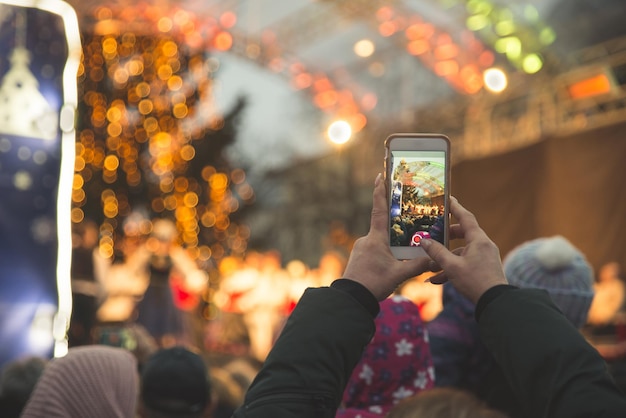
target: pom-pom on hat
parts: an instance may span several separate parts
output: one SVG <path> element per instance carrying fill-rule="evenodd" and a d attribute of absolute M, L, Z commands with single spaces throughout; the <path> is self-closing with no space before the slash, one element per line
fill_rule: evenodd
<path fill-rule="evenodd" d="M 593 284 L 594 280 L 592 270 L 584 255 L 562 236 L 546 237 L 526 242 L 515 248 L 504 258 L 503 265 L 505 274 L 510 284 L 522 288 L 544 289 L 549 293 L 552 299 L 574 326 L 581 328 L 586 322 L 589 309 L 594 295 Z"/>

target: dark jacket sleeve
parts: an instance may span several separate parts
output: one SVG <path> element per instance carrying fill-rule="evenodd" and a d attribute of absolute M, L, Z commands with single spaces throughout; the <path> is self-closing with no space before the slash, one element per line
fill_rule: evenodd
<path fill-rule="evenodd" d="M 491 352 L 511 385 L 520 405 L 525 408 L 524 415 L 531 418 L 626 417 L 626 398 L 615 385 L 607 370 L 605 363 L 596 350 L 587 343 L 581 334 L 558 309 L 544 290 L 510 289 L 499 294 L 484 307 L 479 318 L 480 333 L 484 343 Z"/>
<path fill-rule="evenodd" d="M 313 417 L 317 418 L 334 417 L 347 382 L 365 347 L 374 335 L 375 328 L 372 314 L 349 293 L 332 287 L 306 290 L 287 322 L 284 329 L 246 395 L 244 405 L 235 412 L 234 417 L 247 418 Z"/>

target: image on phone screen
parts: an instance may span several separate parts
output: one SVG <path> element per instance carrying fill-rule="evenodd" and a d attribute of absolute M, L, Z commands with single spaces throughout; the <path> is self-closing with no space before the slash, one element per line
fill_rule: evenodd
<path fill-rule="evenodd" d="M 444 244 L 445 189 L 446 157 L 444 151 L 401 151 L 393 150 L 391 154 L 391 161 L 390 236 L 390 246 L 419 246 L 422 239 L 427 236 Z"/>

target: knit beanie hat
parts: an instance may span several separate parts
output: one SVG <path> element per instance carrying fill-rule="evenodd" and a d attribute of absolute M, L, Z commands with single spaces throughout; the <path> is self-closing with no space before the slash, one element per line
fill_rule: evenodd
<path fill-rule="evenodd" d="M 580 328 L 586 323 L 588 312 L 594 295 L 593 284 L 594 280 L 592 270 L 584 255 L 562 236 L 547 237 L 529 241 L 513 249 L 505 258 L 503 262 L 504 271 L 509 284 L 523 288 L 545 289 L 555 303 L 575 327 Z"/>
<path fill-rule="evenodd" d="M 29 418 L 125 418 L 134 417 L 138 391 L 138 378 L 136 361 L 133 355 L 125 349 L 96 345 L 71 348 L 66 356 L 54 359 L 46 367 L 20 417 Z"/>
<path fill-rule="evenodd" d="M 426 328 L 421 318 L 418 307 L 411 300 L 399 295 L 385 299 L 380 304 L 380 311 L 375 320 L 376 330 L 374 337 L 365 349 L 349 380 L 342 399 L 343 408 L 337 411 L 336 418 L 363 418 L 382 417 L 398 402 L 417 393 L 434 387 L 434 367 Z"/>

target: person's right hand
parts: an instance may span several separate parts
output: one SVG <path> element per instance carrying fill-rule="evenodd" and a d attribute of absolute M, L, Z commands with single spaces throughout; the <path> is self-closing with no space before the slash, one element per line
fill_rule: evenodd
<path fill-rule="evenodd" d="M 451 197 L 450 211 L 455 216 L 459 223 L 451 226 L 450 238 L 464 238 L 466 242 L 465 247 L 457 249 L 452 252 L 433 239 L 422 240 L 421 245 L 434 262 L 440 266 L 443 271 L 428 279 L 431 283 L 442 284 L 449 280 L 458 291 L 474 303 L 490 288 L 502 284 L 508 284 L 504 274 L 498 248 L 480 227 L 474 215 L 460 204 L 455 198 Z"/>

